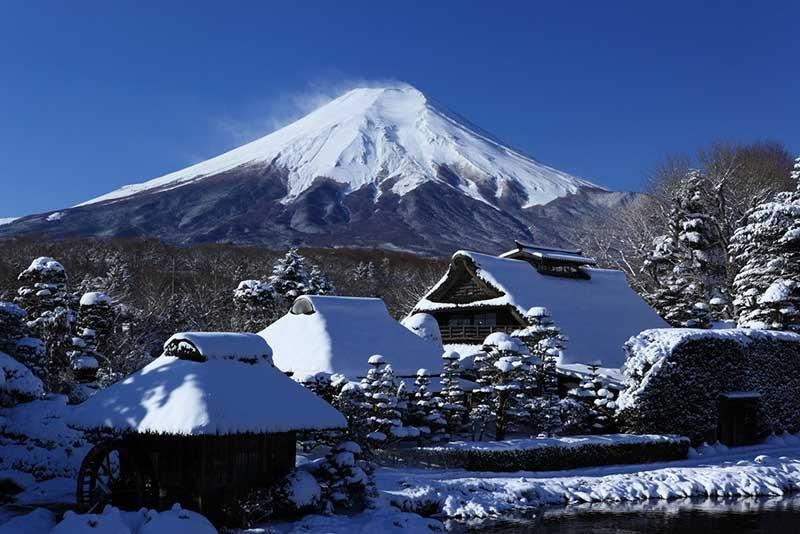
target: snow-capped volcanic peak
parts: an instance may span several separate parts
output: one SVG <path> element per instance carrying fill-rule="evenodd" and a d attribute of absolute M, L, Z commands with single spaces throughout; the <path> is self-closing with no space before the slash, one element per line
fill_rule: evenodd
<path fill-rule="evenodd" d="M 170 189 L 241 166 L 274 164 L 288 171 L 288 193 L 282 202 L 290 202 L 308 188 L 319 177 L 327 177 L 345 185 L 346 192 L 354 191 L 367 184 L 379 185 L 388 180 L 392 191 L 402 196 L 425 182 L 434 180 L 447 183 L 473 198 L 492 204 L 503 195 L 512 193 L 520 198 L 522 206 L 542 204 L 577 191 L 581 186 L 598 187 L 590 183 L 542 164 L 523 154 L 506 146 L 434 104 L 415 88 L 404 84 L 390 87 L 354 89 L 289 125 L 255 141 L 198 164 L 140 184 L 130 185 L 86 202 L 81 205 L 119 199 L 154 189 Z"/>

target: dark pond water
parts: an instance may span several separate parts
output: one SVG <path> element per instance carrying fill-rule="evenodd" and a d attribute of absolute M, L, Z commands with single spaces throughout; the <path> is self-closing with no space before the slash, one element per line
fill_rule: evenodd
<path fill-rule="evenodd" d="M 800 533 L 800 495 L 780 498 L 755 498 L 722 500 L 718 499 L 663 501 L 649 501 L 641 503 L 580 505 L 558 508 L 543 508 L 532 518 L 465 524 L 452 523 L 447 525 L 453 533 L 468 532 L 501 534 L 513 534 L 530 532 L 543 533 L 654 533 L 723 534 L 756 533 Z"/>

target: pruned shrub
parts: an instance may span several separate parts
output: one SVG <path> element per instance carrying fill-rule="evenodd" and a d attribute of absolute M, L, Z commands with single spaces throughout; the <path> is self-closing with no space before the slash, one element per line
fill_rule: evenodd
<path fill-rule="evenodd" d="M 760 434 L 800 431 L 800 335 L 790 333 L 739 329 L 720 330 L 656 329 L 645 331 L 627 342 L 625 348 L 628 355 L 624 368 L 626 387 L 618 401 L 617 418 L 623 431 L 635 433 L 662 433 L 686 435 L 696 444 L 716 440 L 719 396 L 724 393 L 748 391 L 761 393 L 758 417 Z"/>
<path fill-rule="evenodd" d="M 492 442 L 459 442 L 440 447 L 424 447 L 401 450 L 385 450 L 376 452 L 383 460 L 402 465 L 444 468 L 463 468 L 470 471 L 494 471 L 498 472 L 563 470 L 589 466 L 620 464 L 633 464 L 686 459 L 690 444 L 688 438 L 677 436 L 638 436 L 617 434 L 602 436 L 578 436 L 567 438 L 538 438 Z"/>

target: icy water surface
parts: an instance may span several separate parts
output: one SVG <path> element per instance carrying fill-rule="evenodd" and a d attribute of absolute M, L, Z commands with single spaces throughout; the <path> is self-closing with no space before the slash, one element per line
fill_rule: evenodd
<path fill-rule="evenodd" d="M 800 495 L 778 498 L 748 498 L 724 500 L 717 499 L 662 501 L 650 501 L 642 503 L 577 505 L 563 508 L 543 508 L 535 518 L 466 525 L 448 524 L 452 532 L 472 532 L 484 534 L 553 533 L 592 533 L 596 534 L 625 533 L 724 534 L 755 533 L 800 533 Z"/>

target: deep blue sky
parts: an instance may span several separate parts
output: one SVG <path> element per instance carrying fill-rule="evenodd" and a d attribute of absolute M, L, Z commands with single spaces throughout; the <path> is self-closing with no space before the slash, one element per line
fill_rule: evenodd
<path fill-rule="evenodd" d="M 406 81 L 502 139 L 546 163 L 615 189 L 639 189 L 643 174 L 669 152 L 688 151 L 717 137 L 744 140 L 775 139 L 800 152 L 800 2 L 586 2 L 338 2 L 62 2 L 0 2 L 0 216 L 20 215 L 72 205 L 125 184 L 149 179 L 217 154 L 253 138 L 306 109 L 318 94 L 332 93 L 359 80 L 393 79 Z"/>

